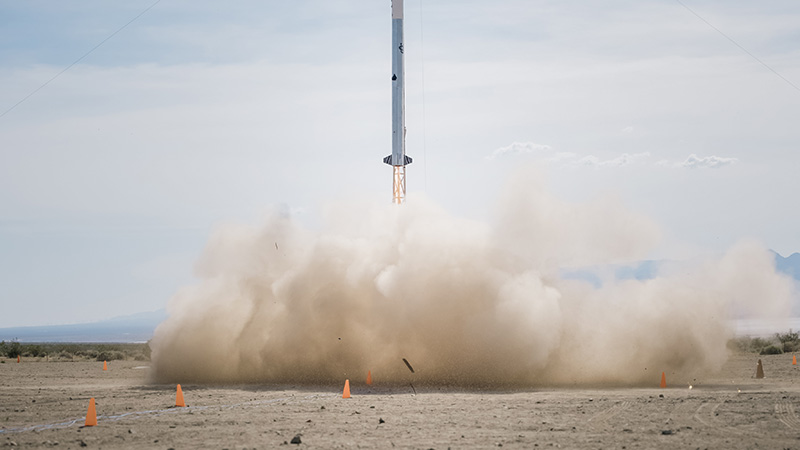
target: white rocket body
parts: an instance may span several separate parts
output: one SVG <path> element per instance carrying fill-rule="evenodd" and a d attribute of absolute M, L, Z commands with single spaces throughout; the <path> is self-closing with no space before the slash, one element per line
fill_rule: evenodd
<path fill-rule="evenodd" d="M 392 108 L 392 155 L 385 157 L 384 162 L 393 166 L 404 166 L 411 163 L 412 159 L 405 155 L 405 108 L 404 101 L 405 97 L 404 74 L 403 22 L 403 0 L 392 0 Z"/>

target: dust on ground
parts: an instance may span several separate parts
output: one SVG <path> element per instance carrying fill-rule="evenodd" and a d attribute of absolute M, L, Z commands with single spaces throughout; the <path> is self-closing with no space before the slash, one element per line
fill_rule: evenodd
<path fill-rule="evenodd" d="M 792 354 L 764 356 L 734 353 L 718 375 L 695 380 L 675 380 L 667 373 L 667 389 L 658 388 L 661 372 L 653 372 L 653 388 L 562 387 L 509 390 L 472 390 L 416 387 L 406 386 L 382 387 L 378 373 L 371 387 L 362 380 L 350 379 L 352 398 L 342 399 L 342 386 L 236 385 L 182 385 L 187 408 L 175 408 L 176 386 L 146 384 L 149 363 L 134 361 L 112 361 L 104 372 L 100 362 L 46 362 L 40 359 L 5 360 L 0 366 L 0 446 L 27 448 L 217 448 L 222 449 L 313 448 L 515 448 L 800 448 L 800 369 L 792 364 Z M 97 427 L 83 427 L 90 398 L 96 398 L 98 421 Z M 762 358 L 766 379 L 754 379 L 757 359 Z"/>

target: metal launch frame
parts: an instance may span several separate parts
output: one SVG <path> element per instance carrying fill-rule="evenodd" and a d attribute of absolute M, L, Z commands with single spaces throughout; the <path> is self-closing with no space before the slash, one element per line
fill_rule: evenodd
<path fill-rule="evenodd" d="M 393 203 L 397 204 L 401 204 L 405 201 L 406 191 L 406 169 L 405 165 L 400 165 L 398 166 L 393 166 Z"/>

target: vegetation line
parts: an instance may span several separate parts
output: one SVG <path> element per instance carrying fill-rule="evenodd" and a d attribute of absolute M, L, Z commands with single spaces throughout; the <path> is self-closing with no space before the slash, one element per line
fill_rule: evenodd
<path fill-rule="evenodd" d="M 0 341 L 0 357 L 15 358 L 19 356 L 24 357 L 43 358 L 47 360 L 59 361 L 94 360 L 101 361 L 124 360 L 146 361 L 150 360 L 150 348 L 148 343 L 22 343 L 15 341 Z M 0 363 L 5 363 L 3 359 Z"/>

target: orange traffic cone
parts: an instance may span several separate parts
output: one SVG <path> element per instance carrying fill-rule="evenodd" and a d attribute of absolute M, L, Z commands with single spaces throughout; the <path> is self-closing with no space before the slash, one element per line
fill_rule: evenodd
<path fill-rule="evenodd" d="M 18 354 L 17 359 L 17 363 L 20 363 L 20 357 Z"/>
<path fill-rule="evenodd" d="M 109 370 L 107 368 L 107 361 L 104 361 L 103 368 L 104 372 L 105 371 Z"/>
<path fill-rule="evenodd" d="M 666 388 L 666 381 L 665 372 L 662 372 L 661 380 L 660 385 L 661 388 Z"/>
<path fill-rule="evenodd" d="M 366 384 L 368 385 L 372 385 L 373 379 L 372 381 L 371 371 L 368 371 L 367 377 L 366 380 Z"/>
<path fill-rule="evenodd" d="M 795 354 L 794 356 L 793 354 L 792 365 L 797 365 L 797 362 Z"/>
<path fill-rule="evenodd" d="M 761 359 L 758 359 L 756 373 L 756 377 L 757 379 L 761 379 L 764 378 L 764 373 Z"/>
<path fill-rule="evenodd" d="M 86 427 L 92 426 L 96 426 L 97 424 L 96 407 L 94 398 L 91 398 L 86 417 L 85 424 Z"/>
<path fill-rule="evenodd" d="M 183 393 L 180 384 L 178 384 L 177 387 L 176 397 L 176 401 L 175 406 L 178 407 L 185 407 L 186 405 L 184 401 Z"/>
<path fill-rule="evenodd" d="M 342 398 L 344 399 L 349 398 L 351 397 L 350 392 L 349 379 L 346 379 L 343 391 L 343 394 Z"/>

